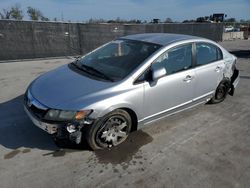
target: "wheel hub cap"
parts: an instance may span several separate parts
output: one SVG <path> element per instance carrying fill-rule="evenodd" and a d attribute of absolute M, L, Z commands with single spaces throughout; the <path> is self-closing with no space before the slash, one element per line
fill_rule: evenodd
<path fill-rule="evenodd" d="M 111 127 L 106 130 L 102 132 L 101 137 L 101 138 L 105 140 L 105 142 L 112 146 L 112 145 L 115 146 L 119 144 L 125 140 L 127 136 L 127 133 L 124 131 L 123 130 L 126 126 L 127 128 L 127 123 L 125 122 L 122 123 L 114 120 L 113 121 L 109 123 L 111 123 Z"/>

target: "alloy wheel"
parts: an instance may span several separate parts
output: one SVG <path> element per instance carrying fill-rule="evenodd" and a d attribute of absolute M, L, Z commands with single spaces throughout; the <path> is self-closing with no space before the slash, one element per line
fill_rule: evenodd
<path fill-rule="evenodd" d="M 98 144 L 105 147 L 109 147 L 116 146 L 120 144 L 124 141 L 125 141 L 128 135 L 129 131 L 128 127 L 128 123 L 125 118 L 119 115 L 115 116 L 113 116 L 108 119 L 103 125 L 101 129 L 97 132 L 97 136 L 96 140 Z"/>

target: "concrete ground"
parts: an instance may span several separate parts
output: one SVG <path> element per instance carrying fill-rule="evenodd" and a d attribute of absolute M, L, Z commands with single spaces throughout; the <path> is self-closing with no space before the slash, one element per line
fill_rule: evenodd
<path fill-rule="evenodd" d="M 22 106 L 22 96 L 29 83 L 41 74 L 71 61 L 67 59 L 55 59 L 32 61 L 0 63 L 0 188 L 25 187 L 61 187 L 171 187 L 216 187 L 220 188 L 241 187 L 250 187 L 250 41 L 228 41 L 221 44 L 239 56 L 237 65 L 241 72 L 241 79 L 234 97 L 228 96 L 223 103 L 215 105 L 202 105 L 164 119 L 133 133 L 123 145 L 110 151 L 103 151 L 95 152 L 89 151 L 87 147 L 82 149 L 66 148 L 58 148 L 49 135 L 33 125 L 24 112 Z"/>

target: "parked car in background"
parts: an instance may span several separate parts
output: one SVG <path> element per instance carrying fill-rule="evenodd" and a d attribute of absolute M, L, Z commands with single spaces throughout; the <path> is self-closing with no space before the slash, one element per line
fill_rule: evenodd
<path fill-rule="evenodd" d="M 224 29 L 225 32 L 233 32 L 235 28 L 232 26 L 226 26 Z"/>
<path fill-rule="evenodd" d="M 101 149 L 116 146 L 125 141 L 130 132 L 138 129 L 161 118 L 203 103 L 218 103 L 223 101 L 229 92 L 232 96 L 239 81 L 239 72 L 236 68 L 236 57 L 228 52 L 218 44 L 210 40 L 198 37 L 185 35 L 150 33 L 125 36 L 110 42 L 98 48 L 69 64 L 60 67 L 42 75 L 32 82 L 25 93 L 24 108 L 33 123 L 54 136 L 58 139 L 67 139 L 78 144 L 85 138 L 93 149 Z"/>

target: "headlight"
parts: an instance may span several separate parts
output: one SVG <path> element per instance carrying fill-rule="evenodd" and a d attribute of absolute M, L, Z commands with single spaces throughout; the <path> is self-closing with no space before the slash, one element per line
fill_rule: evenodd
<path fill-rule="evenodd" d="M 79 120 L 83 119 L 89 115 L 92 111 L 92 110 L 75 111 L 64 111 L 60 110 L 50 109 L 46 114 L 44 118 L 47 120 L 62 121 Z"/>

